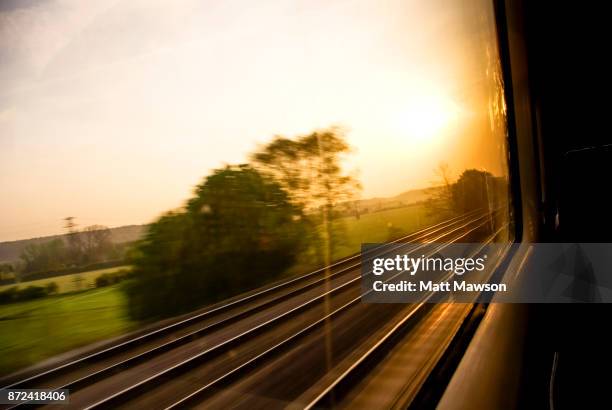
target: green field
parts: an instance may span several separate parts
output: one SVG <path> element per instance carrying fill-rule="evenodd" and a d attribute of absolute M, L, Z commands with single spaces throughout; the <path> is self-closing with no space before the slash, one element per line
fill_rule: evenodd
<path fill-rule="evenodd" d="M 432 219 L 426 215 L 426 211 L 423 206 L 419 204 L 375 212 L 362 215 L 359 219 L 352 217 L 344 218 L 346 233 L 346 242 L 337 245 L 332 259 L 338 259 L 359 252 L 362 243 L 376 243 L 388 241 L 422 228 L 432 223 Z"/>
<path fill-rule="evenodd" d="M 54 296 L 36 300 L 0 306 L 0 374 L 7 374 L 18 369 L 38 362 L 52 356 L 99 340 L 119 335 L 133 329 L 136 325 L 126 316 L 125 299 L 118 285 L 70 294 Z"/>
<path fill-rule="evenodd" d="M 434 219 L 426 214 L 426 210 L 421 203 L 402 207 L 363 214 L 360 218 L 352 217 L 346 217 L 339 220 L 340 225 L 344 227 L 344 234 L 341 242 L 333 244 L 333 251 L 332 260 L 337 260 L 358 253 L 362 243 L 379 243 L 389 241 L 423 228 L 434 223 Z M 290 276 L 314 270 L 320 267 L 312 260 L 305 260 L 301 259 L 297 264 L 288 270 L 287 275 Z"/>
<path fill-rule="evenodd" d="M 50 283 L 55 282 L 58 286 L 58 293 L 64 293 L 84 290 L 95 287 L 95 279 L 103 274 L 117 272 L 123 269 L 127 269 L 130 267 L 126 265 L 116 267 L 89 271 L 59 276 L 14 284 L 0 286 L 0 291 L 16 286 L 19 288 L 24 288 L 28 286 L 45 286 Z"/>
<path fill-rule="evenodd" d="M 18 369 L 38 362 L 54 355 L 97 341 L 119 335 L 137 327 L 136 323 L 130 321 L 126 313 L 126 301 L 119 285 L 98 289 L 93 289 L 53 296 L 42 299 L 5 305 L 0 305 L 0 374 L 6 374 Z M 354 217 L 347 217 L 342 221 L 345 227 L 346 239 L 336 247 L 333 258 L 338 259 L 358 252 L 362 242 L 383 242 L 417 230 L 433 222 L 430 218 L 426 218 L 424 208 L 418 205 L 404 207 L 365 214 L 358 219 Z M 94 282 L 96 277 L 104 273 L 116 271 L 127 267 L 98 270 L 23 283 L 19 286 L 40 285 L 56 281 L 61 292 L 70 292 L 81 289 L 88 289 Z M 305 261 L 293 267 L 288 274 L 297 274 L 317 268 L 311 261 Z M 74 280 L 79 277 L 83 280 Z"/>

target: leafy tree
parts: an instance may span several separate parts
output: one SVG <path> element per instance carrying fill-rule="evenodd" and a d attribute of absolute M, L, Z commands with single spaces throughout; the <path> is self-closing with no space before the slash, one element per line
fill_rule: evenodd
<path fill-rule="evenodd" d="M 151 226 L 146 237 L 132 254 L 134 258 L 133 280 L 127 283 L 125 288 L 130 301 L 130 313 L 135 318 L 157 317 L 183 312 L 209 302 L 262 284 L 278 276 L 295 262 L 296 255 L 303 249 L 306 224 L 302 209 L 290 201 L 287 192 L 271 178 L 263 175 L 249 165 L 238 165 L 216 170 L 196 188 L 194 197 L 187 202 L 185 210 L 167 213 Z"/>
<path fill-rule="evenodd" d="M 492 208 L 492 204 L 496 201 L 495 196 L 495 188 L 494 190 L 495 179 L 490 172 L 473 169 L 468 169 L 462 173 L 452 188 L 453 206 L 458 213 L 463 213 L 477 209 L 487 210 Z"/>
<path fill-rule="evenodd" d="M 353 176 L 344 174 L 341 163 L 344 154 L 348 154 L 351 150 L 341 129 L 337 128 L 329 128 L 291 139 L 281 136 L 277 136 L 268 144 L 252 155 L 252 159 L 256 168 L 274 177 L 289 193 L 292 201 L 301 205 L 307 210 L 311 211 L 323 207 L 332 207 L 337 203 L 346 201 L 352 198 L 361 186 Z"/>
<path fill-rule="evenodd" d="M 342 227 L 334 223 L 338 215 L 335 211 L 337 204 L 348 201 L 353 198 L 360 188 L 359 182 L 352 176 L 344 173 L 342 167 L 342 157 L 350 152 L 350 147 L 342 130 L 338 128 L 329 128 L 291 139 L 278 135 L 268 144 L 252 155 L 254 166 L 262 172 L 275 178 L 288 191 L 292 202 L 304 208 L 314 225 L 322 225 L 321 236 L 311 237 L 311 242 L 323 242 L 324 262 L 328 263 L 336 244 L 341 242 Z"/>
<path fill-rule="evenodd" d="M 485 211 L 497 209 L 507 198 L 507 182 L 502 178 L 493 176 L 490 172 L 473 169 L 464 170 L 456 181 L 452 182 L 448 168 L 442 165 L 437 171 L 441 178 L 441 184 L 430 190 L 430 197 L 426 203 L 429 214 L 441 217 L 449 217 L 478 209 Z"/>

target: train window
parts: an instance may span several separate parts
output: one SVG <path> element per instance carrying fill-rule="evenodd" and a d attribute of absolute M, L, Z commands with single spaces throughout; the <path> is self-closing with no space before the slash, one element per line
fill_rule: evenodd
<path fill-rule="evenodd" d="M 511 242 L 506 113 L 493 7 L 490 1 L 215 1 L 153 2 L 6 1 L 0 7 L 0 173 L 2 192 L 0 207 L 0 368 L 9 385 L 33 388 L 73 388 L 71 402 L 83 406 L 110 404 L 220 407 L 231 404 L 332 403 L 339 397 L 365 405 L 376 395 L 365 377 L 362 391 L 326 389 L 374 339 L 391 331 L 404 316 L 407 305 L 367 305 L 359 302 L 358 257 L 362 243 L 486 241 Z M 415 326 L 421 330 L 436 327 L 437 309 Z M 14 372 L 34 364 L 33 378 L 22 384 Z M 446 313 L 459 316 L 471 311 L 464 305 Z M 53 367 L 63 359 L 69 366 Z"/>

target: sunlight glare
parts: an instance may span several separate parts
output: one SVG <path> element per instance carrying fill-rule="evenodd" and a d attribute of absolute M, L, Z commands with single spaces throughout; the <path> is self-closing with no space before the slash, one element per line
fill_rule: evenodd
<path fill-rule="evenodd" d="M 424 95 L 411 101 L 399 112 L 397 121 L 399 130 L 402 134 L 402 138 L 408 137 L 412 142 L 421 142 L 430 141 L 435 138 L 439 138 L 450 125 L 456 121 L 459 114 L 459 107 L 449 99 L 442 96 L 432 94 L 430 95 Z"/>

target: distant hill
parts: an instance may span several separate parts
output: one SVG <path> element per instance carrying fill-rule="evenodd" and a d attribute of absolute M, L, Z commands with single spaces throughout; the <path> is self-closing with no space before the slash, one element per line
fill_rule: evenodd
<path fill-rule="evenodd" d="M 15 262 L 19 260 L 19 257 L 25 247 L 33 243 L 40 243 L 47 242 L 54 239 L 61 239 L 67 236 L 63 234 L 14 241 L 0 242 L 0 263 Z M 144 234 L 147 228 L 147 225 L 129 225 L 113 228 L 109 228 L 111 232 L 111 242 L 118 244 L 130 242 L 140 239 Z"/>
<path fill-rule="evenodd" d="M 387 209 L 400 207 L 424 201 L 428 199 L 431 194 L 431 190 L 435 190 L 437 188 L 427 188 L 423 189 L 418 189 L 406 191 L 395 196 L 389 197 L 378 197 L 360 200 L 356 204 L 360 212 L 364 213 Z"/>

